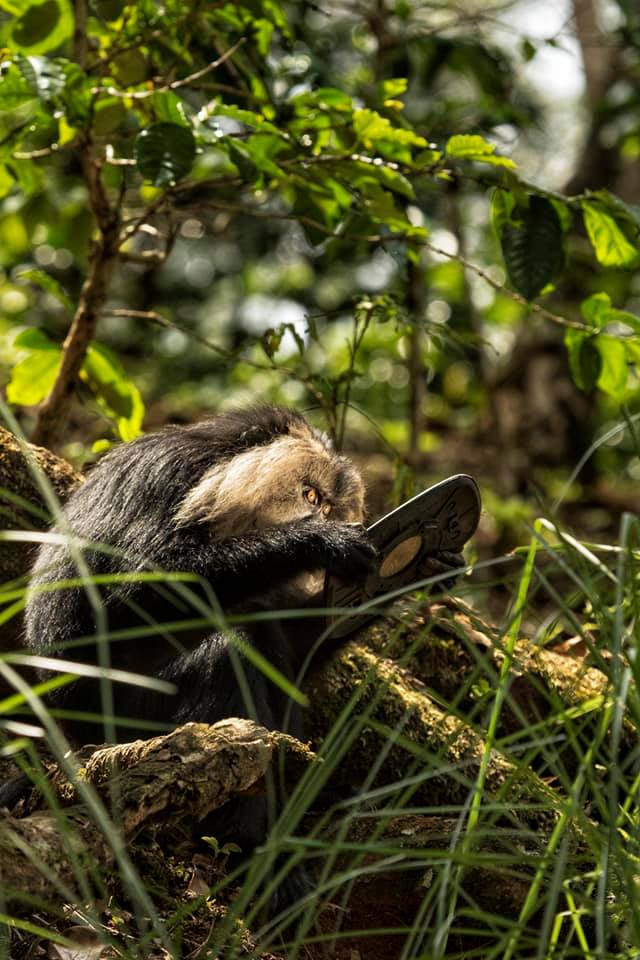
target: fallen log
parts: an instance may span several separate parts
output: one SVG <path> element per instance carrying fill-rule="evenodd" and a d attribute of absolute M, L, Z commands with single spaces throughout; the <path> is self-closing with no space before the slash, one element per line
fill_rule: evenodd
<path fill-rule="evenodd" d="M 590 741 L 596 733 L 611 684 L 606 672 L 606 659 L 598 657 L 603 669 L 593 665 L 589 656 L 572 657 L 543 646 L 521 635 L 507 652 L 504 633 L 459 599 L 450 597 L 419 604 L 408 599 L 396 606 L 396 619 L 376 621 L 359 634 L 358 642 L 377 655 L 391 660 L 422 683 L 442 706 L 481 729 L 485 726 L 487 705 L 491 702 L 507 659 L 506 692 L 497 725 L 498 740 L 508 738 L 511 750 L 519 750 L 519 731 L 530 739 L 532 730 L 553 740 L 557 766 L 571 774 L 575 771 L 582 755 L 574 750 L 577 743 Z M 637 733 L 633 722 L 624 722 L 621 732 L 621 754 L 626 754 L 637 746 Z M 527 762 L 540 765 L 549 759 L 535 756 Z"/>
<path fill-rule="evenodd" d="M 102 873 L 114 864 L 117 855 L 110 830 L 116 830 L 128 846 L 144 831 L 152 831 L 168 855 L 175 844 L 209 814 L 238 794 L 260 789 L 260 783 L 271 763 L 275 748 L 284 748 L 298 765 L 311 761 L 313 754 L 292 738 L 268 731 L 249 720 L 231 719 L 213 725 L 189 723 L 164 736 L 106 747 L 90 752 L 71 782 L 60 769 L 52 775 L 51 785 L 64 810 L 37 809 L 21 819 L 0 811 L 0 898 L 17 911 L 25 897 L 27 905 L 35 898 L 61 907 L 60 897 L 81 896 L 78 872 L 91 874 L 91 869 L 98 865 Z M 94 801 L 87 806 L 87 790 L 90 786 Z M 96 804 L 102 807 L 105 817 L 96 816 Z M 42 798 L 36 798 L 31 807 L 42 805 Z"/>
<path fill-rule="evenodd" d="M 328 732 L 333 740 L 342 734 L 342 744 L 338 751 L 346 760 L 336 771 L 337 782 L 366 783 L 369 790 L 398 783 L 398 796 L 406 789 L 408 778 L 412 781 L 412 801 L 432 807 L 459 808 L 467 802 L 483 762 L 485 744 L 482 734 L 459 716 L 453 715 L 433 700 L 424 683 L 407 669 L 369 649 L 364 641 L 353 641 L 332 663 L 330 667 L 317 675 L 310 684 L 311 707 L 309 729 L 313 746 L 322 755 L 322 744 Z M 483 791 L 488 799 L 504 805 L 504 814 L 517 809 L 527 811 L 521 821 L 535 827 L 551 825 L 558 796 L 526 765 L 521 765 L 494 749 L 491 753 L 484 776 Z"/>
<path fill-rule="evenodd" d="M 22 618 L 20 604 L 14 601 L 10 610 L 2 607 L 2 585 L 13 582 L 13 586 L 21 585 L 32 564 L 37 544 L 29 539 L 19 541 L 2 538 L 2 531 L 25 533 L 45 530 L 50 526 L 52 518 L 42 486 L 36 478 L 38 474 L 60 501 L 64 501 L 84 478 L 68 462 L 42 447 L 27 444 L 28 456 L 14 435 L 0 425 L 0 653 L 14 649 L 22 629 Z M 0 679 L 0 697 L 10 692 L 8 686 Z"/>

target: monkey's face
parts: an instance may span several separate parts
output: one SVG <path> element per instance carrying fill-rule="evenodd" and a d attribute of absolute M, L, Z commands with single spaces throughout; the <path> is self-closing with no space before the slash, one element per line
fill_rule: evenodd
<path fill-rule="evenodd" d="M 358 471 L 348 459 L 337 455 L 323 439 L 309 428 L 301 428 L 285 436 L 280 436 L 271 443 L 250 448 L 212 467 L 182 501 L 174 519 L 180 524 L 196 522 L 207 524 L 216 539 L 313 517 L 328 522 L 362 522 L 364 517 L 364 486 Z"/>

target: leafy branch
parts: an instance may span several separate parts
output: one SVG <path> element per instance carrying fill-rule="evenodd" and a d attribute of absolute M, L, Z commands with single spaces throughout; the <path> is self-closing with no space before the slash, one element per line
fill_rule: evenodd
<path fill-rule="evenodd" d="M 17 16 L 7 30 L 14 47 L 0 77 L 0 109 L 7 118 L 0 132 L 0 198 L 30 179 L 37 184 L 43 169 L 59 171 L 71 156 L 78 161 L 95 227 L 85 277 L 69 329 L 57 355 L 49 342 L 21 339 L 22 348 L 47 352 L 38 391 L 14 374 L 8 393 L 13 403 L 42 399 L 34 434 L 36 442 L 52 445 L 67 416 L 76 384 L 90 382 L 104 410 L 112 411 L 113 383 L 124 381 L 112 365 L 105 384 L 87 373 L 86 360 L 107 304 L 112 276 L 118 261 L 158 270 L 173 251 L 180 221 L 210 212 L 297 224 L 315 251 L 337 259 L 352 247 L 366 258 L 377 245 L 393 252 L 398 262 L 416 324 L 421 324 L 425 268 L 419 253 L 425 249 L 456 262 L 531 312 L 566 329 L 571 367 L 579 385 L 590 383 L 621 396 L 624 369 L 637 363 L 635 324 L 628 322 L 619 337 L 614 321 L 593 320 L 563 317 L 538 301 L 564 273 L 579 217 L 600 268 L 630 270 L 640 263 L 639 212 L 604 190 L 568 197 L 531 186 L 489 140 L 479 134 L 454 132 L 435 144 L 404 115 L 405 77 L 380 78 L 364 102 L 335 87 L 292 86 L 279 94 L 276 59 L 293 39 L 291 26 L 278 3 L 189 5 L 180 3 L 170 10 L 119 4 L 111 20 L 90 16 L 87 0 L 75 0 L 72 14 L 30 36 Z M 465 178 L 480 178 L 479 170 L 491 171 L 492 218 L 507 273 L 506 285 L 465 255 L 447 253 L 409 211 L 428 207 L 423 196 L 445 191 Z M 327 391 L 307 382 L 339 440 L 345 426 L 334 405 L 349 403 L 356 362 L 353 355 L 344 380 Z M 422 337 L 413 336 L 412 385 L 425 378 Z M 415 390 L 411 406 L 415 448 L 422 426 L 416 412 L 421 403 Z M 127 436 L 139 428 L 139 397 L 130 409 Z M 187 51 L 180 38 L 208 38 Z M 203 88 L 217 70 L 214 98 Z M 57 55 L 67 44 L 73 50 L 70 59 Z M 120 408 L 114 418 L 125 423 L 128 415 Z M 356 317 L 353 343 L 361 341 Z M 148 236 L 156 238 L 156 247 L 148 249 Z"/>

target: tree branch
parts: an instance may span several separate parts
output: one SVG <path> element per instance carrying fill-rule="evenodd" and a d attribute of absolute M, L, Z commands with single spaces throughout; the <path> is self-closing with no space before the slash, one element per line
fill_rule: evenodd
<path fill-rule="evenodd" d="M 100 169 L 93 152 L 91 140 L 87 139 L 81 149 L 81 160 L 91 208 L 98 224 L 99 236 L 93 242 L 89 255 L 89 271 L 82 288 L 77 308 L 71 326 L 63 344 L 62 359 L 56 379 L 48 396 L 40 408 L 32 441 L 42 446 L 53 447 L 66 418 L 77 379 L 89 346 L 94 337 L 99 315 L 106 299 L 108 286 L 118 254 L 119 220 L 119 210 L 111 208 L 101 180 Z"/>
<path fill-rule="evenodd" d="M 188 76 L 149 90 L 133 91 L 123 91 L 110 85 L 105 91 L 111 96 L 126 99 L 139 100 L 148 98 L 158 93 L 173 91 L 182 87 L 191 85 L 201 78 L 212 72 L 229 60 L 246 41 L 247 37 L 241 37 L 236 43 L 215 60 L 211 62 L 201 69 Z"/>
<path fill-rule="evenodd" d="M 73 58 L 78 65 L 84 69 L 87 61 L 88 47 L 88 35 L 87 31 L 88 9 L 87 0 L 74 0 L 74 19 L 75 23 L 73 37 Z"/>
<path fill-rule="evenodd" d="M 91 135 L 88 131 L 81 140 L 79 157 L 87 190 L 89 203 L 98 228 L 98 234 L 90 249 L 88 274 L 82 288 L 77 308 L 70 328 L 63 344 L 61 364 L 55 381 L 48 396 L 40 407 L 32 442 L 52 448 L 66 419 L 77 380 L 89 346 L 94 337 L 98 318 L 106 299 L 108 286 L 118 253 L 120 212 L 119 204 L 111 205 L 101 175 L 101 164 L 95 153 Z M 87 54 L 87 0 L 75 0 L 74 56 L 80 66 L 85 66 Z"/>

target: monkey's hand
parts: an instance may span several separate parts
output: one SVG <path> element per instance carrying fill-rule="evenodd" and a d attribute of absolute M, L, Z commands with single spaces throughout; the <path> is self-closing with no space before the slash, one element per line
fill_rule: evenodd
<path fill-rule="evenodd" d="M 454 587 L 460 575 L 460 569 L 466 567 L 466 562 L 462 554 L 445 551 L 440 551 L 432 555 L 424 557 L 418 566 L 416 573 L 424 579 L 450 573 L 447 578 L 439 580 L 433 585 L 435 589 L 449 591 Z"/>
<path fill-rule="evenodd" d="M 176 550 L 163 556 L 157 565 L 168 570 L 185 570 L 207 577 L 223 608 L 263 595 L 303 573 L 323 569 L 348 582 L 362 582 L 375 566 L 376 550 L 361 525 L 313 518 L 299 520 L 219 540 L 204 541 L 200 531 L 191 534 L 186 530 L 181 531 L 181 541 Z"/>
<path fill-rule="evenodd" d="M 319 521 L 311 521 L 318 539 L 317 550 L 319 565 L 342 580 L 352 582 L 362 582 L 374 569 L 377 556 L 377 551 L 369 539 L 364 527 L 357 523 L 335 523 Z"/>

